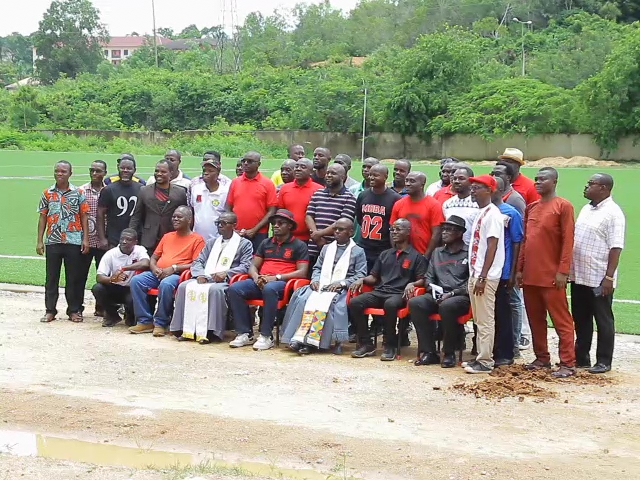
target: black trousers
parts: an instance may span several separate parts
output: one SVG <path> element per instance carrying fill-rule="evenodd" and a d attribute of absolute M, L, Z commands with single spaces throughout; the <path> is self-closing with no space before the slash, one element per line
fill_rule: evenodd
<path fill-rule="evenodd" d="M 464 327 L 458 323 L 458 318 L 468 313 L 470 306 L 469 296 L 465 295 L 451 297 L 438 304 L 430 293 L 409 299 L 410 315 L 415 327 L 418 340 L 418 353 L 436 353 L 436 322 L 429 319 L 430 315 L 438 313 L 441 318 L 440 324 L 443 331 L 443 350 L 445 355 L 453 355 L 460 337 L 460 333 L 464 331 Z"/>
<path fill-rule="evenodd" d="M 590 353 L 594 328 L 593 323 L 594 317 L 597 329 L 596 363 L 601 363 L 611 367 L 614 348 L 615 332 L 614 314 L 612 310 L 613 294 L 605 296 L 595 296 L 592 287 L 571 283 L 571 309 L 575 325 L 576 339 L 575 346 L 576 360 L 579 365 L 591 364 L 590 359 Z"/>
<path fill-rule="evenodd" d="M 105 250 L 102 250 L 96 247 L 90 247 L 89 253 L 85 254 L 82 254 L 81 259 L 82 257 L 82 272 L 81 270 L 83 289 L 86 284 L 88 276 L 92 261 L 94 261 L 96 269 L 97 269 L 102 258 L 106 252 Z M 100 310 L 103 308 L 96 298 L 96 310 Z"/>
<path fill-rule="evenodd" d="M 68 305 L 66 313 L 69 315 L 73 313 L 82 313 L 83 309 L 84 289 L 84 285 L 82 277 L 83 261 L 80 245 L 62 244 L 53 244 L 45 246 L 46 260 L 45 301 L 46 313 L 57 314 L 57 303 L 59 295 L 59 283 L 62 266 L 64 262 L 65 276 L 65 297 Z"/>
<path fill-rule="evenodd" d="M 367 315 L 364 314 L 364 310 L 368 308 L 383 308 L 385 312 L 383 319 L 384 325 L 384 344 L 395 347 L 397 344 L 397 334 L 396 330 L 397 318 L 397 313 L 404 305 L 404 300 L 402 294 L 389 294 L 376 291 L 361 294 L 351 300 L 349 307 L 352 316 L 352 320 L 356 327 L 359 344 L 371 344 L 372 340 L 369 334 Z"/>
<path fill-rule="evenodd" d="M 107 284 L 95 283 L 91 289 L 96 301 L 96 305 L 101 305 L 105 313 L 105 319 L 110 320 L 114 320 L 119 318 L 118 310 L 120 305 L 124 304 L 127 320 L 130 321 L 135 318 L 133 307 L 133 303 L 129 287 L 115 284 Z"/>
<path fill-rule="evenodd" d="M 503 359 L 512 360 L 514 357 L 514 329 L 513 318 L 510 300 L 510 293 L 511 289 L 507 285 L 508 280 L 500 280 L 495 295 L 495 337 L 493 355 L 495 359 Z"/>

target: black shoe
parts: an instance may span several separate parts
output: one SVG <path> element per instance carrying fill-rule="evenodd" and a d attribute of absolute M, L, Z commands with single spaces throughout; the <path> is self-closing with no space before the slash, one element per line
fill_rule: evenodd
<path fill-rule="evenodd" d="M 348 342 L 353 344 L 357 343 L 357 334 L 350 334 L 349 337 Z"/>
<path fill-rule="evenodd" d="M 429 365 L 440 364 L 440 359 L 439 355 L 433 352 L 427 353 L 422 353 L 418 359 L 414 361 L 414 365 L 416 366 Z"/>
<path fill-rule="evenodd" d="M 588 372 L 594 374 L 599 374 L 608 372 L 611 370 L 611 366 L 606 365 L 602 363 L 596 363 L 593 367 L 588 369 Z"/>
<path fill-rule="evenodd" d="M 448 355 L 444 355 L 444 358 L 441 365 L 442 368 L 451 368 L 455 367 L 457 363 L 456 360 L 455 354 L 452 354 Z"/>
<path fill-rule="evenodd" d="M 514 364 L 514 360 L 512 359 L 496 359 L 494 363 L 494 367 L 498 367 L 512 365 Z"/>
<path fill-rule="evenodd" d="M 102 323 L 102 327 L 112 327 L 121 322 L 123 320 L 118 316 L 115 318 L 109 318 L 105 317 Z"/>
<path fill-rule="evenodd" d="M 376 351 L 375 347 L 371 344 L 363 344 L 353 352 L 352 352 L 351 356 L 354 358 L 362 358 L 372 356 L 374 356 Z"/>
<path fill-rule="evenodd" d="M 298 352 L 303 345 L 299 342 L 295 341 L 293 341 L 289 344 L 289 348 L 294 351 Z"/>
<path fill-rule="evenodd" d="M 388 347 L 386 348 L 385 348 L 383 353 L 381 356 L 381 361 L 394 361 L 396 358 L 397 351 L 395 347 Z"/>
<path fill-rule="evenodd" d="M 313 351 L 309 346 L 303 345 L 297 350 L 298 354 L 303 355 L 307 355 L 312 353 Z"/>

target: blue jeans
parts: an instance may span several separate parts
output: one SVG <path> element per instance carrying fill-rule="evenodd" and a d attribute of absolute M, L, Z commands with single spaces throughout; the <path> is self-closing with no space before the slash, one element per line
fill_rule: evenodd
<path fill-rule="evenodd" d="M 174 299 L 174 295 L 179 283 L 179 274 L 174 274 L 165 278 L 161 282 L 151 271 L 146 271 L 142 273 L 133 276 L 130 283 L 131 294 L 136 320 L 138 324 L 152 324 L 162 327 L 167 328 L 170 323 L 173 311 Z M 158 303 L 155 317 L 151 309 L 147 297 L 147 291 L 152 288 L 158 288 Z"/>
<path fill-rule="evenodd" d="M 520 338 L 522 337 L 523 323 L 525 313 L 523 295 L 522 290 L 515 285 L 510 292 L 510 304 L 512 313 L 514 338 L 514 345 L 517 346 L 520 344 Z M 530 330 L 528 334 L 530 337 Z"/>
<path fill-rule="evenodd" d="M 272 331 L 276 320 L 278 300 L 282 298 L 286 283 L 285 281 L 275 281 L 267 283 L 261 290 L 252 279 L 248 279 L 231 284 L 227 291 L 227 295 L 229 306 L 233 314 L 234 324 L 235 330 L 238 335 L 246 333 L 252 335 L 253 331 L 253 320 L 251 317 L 249 306 L 246 304 L 246 300 L 262 299 L 264 301 L 263 316 L 260 330 L 260 334 L 268 337 L 272 337 Z"/>

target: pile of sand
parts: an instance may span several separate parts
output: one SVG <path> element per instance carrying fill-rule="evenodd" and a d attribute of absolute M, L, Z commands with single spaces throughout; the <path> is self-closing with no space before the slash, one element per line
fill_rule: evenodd
<path fill-rule="evenodd" d="M 575 156 L 570 158 L 560 157 L 546 157 L 536 161 L 527 162 L 528 167 L 575 167 L 590 167 L 613 166 L 619 166 L 620 164 L 614 161 L 604 160 L 597 160 L 590 157 L 580 156 Z"/>
<path fill-rule="evenodd" d="M 606 386 L 615 382 L 609 376 L 594 375 L 580 370 L 575 376 L 564 379 L 557 379 L 551 376 L 549 370 L 527 371 L 522 364 L 510 366 L 497 368 L 491 373 L 489 378 L 479 382 L 471 383 L 462 382 L 452 385 L 452 389 L 461 393 L 473 395 L 477 398 L 498 399 L 510 397 L 518 397 L 522 401 L 526 397 L 531 397 L 539 401 L 556 397 L 558 393 L 538 384 L 543 383 L 548 384 L 552 383 L 561 384 Z"/>

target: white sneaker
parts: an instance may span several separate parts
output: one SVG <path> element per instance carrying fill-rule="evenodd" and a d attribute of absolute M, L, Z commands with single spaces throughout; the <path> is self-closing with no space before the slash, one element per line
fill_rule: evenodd
<path fill-rule="evenodd" d="M 253 345 L 253 349 L 256 350 L 267 350 L 273 347 L 273 342 L 269 337 L 262 335 L 260 335 L 258 339 Z"/>
<path fill-rule="evenodd" d="M 253 344 L 253 340 L 248 333 L 243 333 L 245 334 L 240 334 L 236 336 L 236 338 L 229 343 L 229 346 L 233 348 L 238 348 L 246 346 Z"/>

